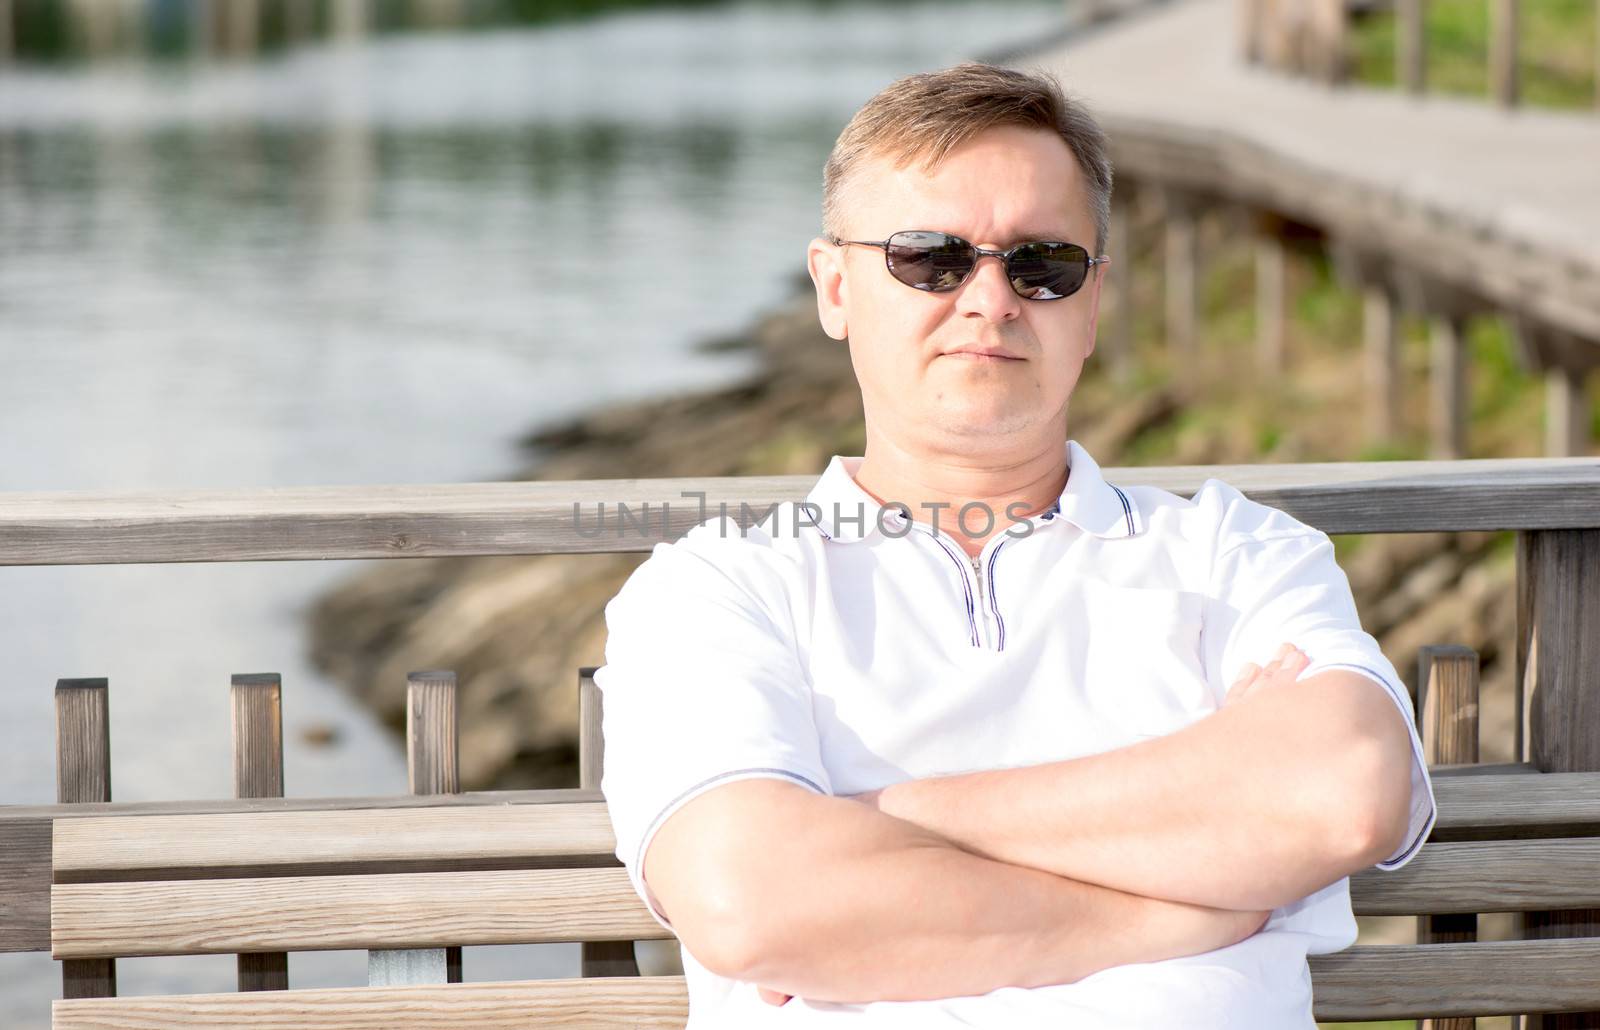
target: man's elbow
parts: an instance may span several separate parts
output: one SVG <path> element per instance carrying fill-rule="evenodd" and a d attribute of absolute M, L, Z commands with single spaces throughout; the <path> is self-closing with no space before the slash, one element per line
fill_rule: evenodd
<path fill-rule="evenodd" d="M 1334 787 L 1336 796 L 1328 811 L 1336 814 L 1334 849 L 1351 872 L 1366 868 L 1392 855 L 1404 844 L 1410 821 L 1412 752 L 1409 739 L 1401 725 L 1398 735 L 1391 731 L 1357 734 L 1346 749 L 1344 773 Z"/>
<path fill-rule="evenodd" d="M 692 878 L 670 891 L 671 901 L 663 900 L 663 907 L 679 940 L 700 965 L 717 976 L 737 980 L 752 980 L 760 958 L 770 953 L 770 933 L 765 919 L 772 909 L 772 904 L 751 903 L 750 896 L 756 892 L 741 882 L 745 870 L 722 867 L 708 856 L 702 855 Z"/>

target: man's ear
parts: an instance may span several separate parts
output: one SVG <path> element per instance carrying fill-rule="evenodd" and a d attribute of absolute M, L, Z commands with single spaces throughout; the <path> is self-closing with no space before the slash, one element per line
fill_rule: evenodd
<path fill-rule="evenodd" d="M 844 340 L 847 336 L 846 306 L 848 297 L 844 276 L 842 249 L 822 237 L 816 237 L 809 243 L 807 255 L 808 269 L 816 290 L 819 321 L 825 333 L 834 340 Z"/>
<path fill-rule="evenodd" d="M 1085 353 L 1086 359 L 1094 353 L 1097 341 L 1098 315 L 1105 269 L 1109 261 L 1094 266 L 1094 274 L 1084 288 L 1091 289 L 1088 329 L 1088 347 Z"/>

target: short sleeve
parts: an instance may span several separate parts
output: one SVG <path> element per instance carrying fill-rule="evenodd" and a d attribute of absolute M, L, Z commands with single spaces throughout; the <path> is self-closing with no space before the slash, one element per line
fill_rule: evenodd
<path fill-rule="evenodd" d="M 761 777 L 783 779 L 820 794 L 832 793 L 821 759 L 809 684 L 798 659 L 789 623 L 771 597 L 773 557 L 756 541 L 720 537 L 715 523 L 698 526 L 680 541 L 658 544 L 606 607 L 605 664 L 594 672 L 602 696 L 602 731 L 605 745 L 601 785 L 617 840 L 617 854 L 641 898 L 662 927 L 673 929 L 643 879 L 643 859 L 651 840 L 667 818 L 694 797 L 733 780 Z"/>
<path fill-rule="evenodd" d="M 1399 849 L 1376 865 L 1383 870 L 1399 869 L 1417 854 L 1436 820 L 1436 805 L 1409 692 L 1373 637 L 1362 629 L 1347 579 L 1336 561 L 1329 536 L 1278 510 L 1247 500 L 1228 487 L 1234 497 L 1218 538 L 1207 602 L 1204 643 L 1207 668 L 1224 690 L 1236 680 L 1245 663 L 1267 664 L 1282 641 L 1292 642 L 1311 659 L 1301 678 L 1336 668 L 1359 672 L 1383 688 L 1406 725 L 1412 748 L 1410 815 L 1406 837 Z"/>

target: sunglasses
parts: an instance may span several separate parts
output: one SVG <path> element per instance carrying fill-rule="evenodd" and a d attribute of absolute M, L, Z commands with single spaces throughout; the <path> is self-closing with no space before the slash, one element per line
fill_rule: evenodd
<path fill-rule="evenodd" d="M 1067 298 L 1082 287 L 1092 266 L 1109 262 L 1109 256 L 1090 257 L 1086 249 L 1074 243 L 1046 241 L 1024 242 L 1005 251 L 984 250 L 957 236 L 945 232 L 912 230 L 896 232 L 883 241 L 843 240 L 830 235 L 826 237 L 832 244 L 870 246 L 884 250 L 887 270 L 899 282 L 925 292 L 946 292 L 959 288 L 972 273 L 980 257 L 990 256 L 1002 259 L 1010 285 L 1019 296 L 1032 300 L 1053 300 Z"/>

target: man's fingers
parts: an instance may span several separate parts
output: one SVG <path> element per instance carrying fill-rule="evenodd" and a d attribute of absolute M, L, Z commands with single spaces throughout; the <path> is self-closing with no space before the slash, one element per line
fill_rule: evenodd
<path fill-rule="evenodd" d="M 790 1001 L 792 996 L 772 989 L 758 986 L 758 996 L 764 1001 L 770 1004 L 780 1006 Z"/>

